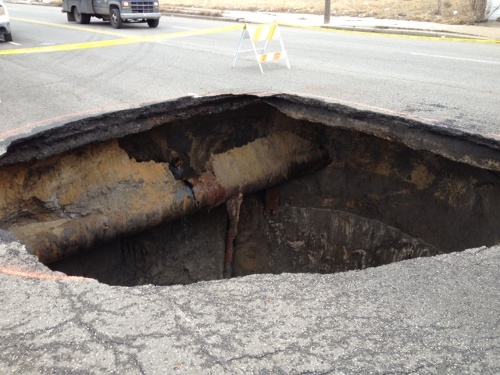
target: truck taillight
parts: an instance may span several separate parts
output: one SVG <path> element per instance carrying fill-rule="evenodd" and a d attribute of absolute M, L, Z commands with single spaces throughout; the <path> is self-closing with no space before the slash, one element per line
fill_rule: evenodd
<path fill-rule="evenodd" d="M 0 15 L 6 15 L 6 12 L 4 7 L 0 5 Z"/>

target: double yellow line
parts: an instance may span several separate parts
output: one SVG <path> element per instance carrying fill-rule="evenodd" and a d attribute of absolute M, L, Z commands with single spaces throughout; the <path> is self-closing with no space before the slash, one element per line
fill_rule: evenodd
<path fill-rule="evenodd" d="M 72 25 L 50 23 L 20 18 L 10 18 L 17 21 L 32 23 L 42 25 L 96 33 L 121 38 L 100 41 L 76 43 L 47 46 L 1 50 L 0 55 L 8 55 L 67 51 L 87 49 L 99 48 L 132 44 L 144 42 L 149 42 L 161 39 L 168 39 L 184 37 L 220 33 L 243 29 L 245 24 L 207 29 L 195 30 L 173 33 L 167 33 L 135 37 L 128 37 L 117 32 L 100 30 Z M 450 38 L 433 37 L 391 34 L 383 33 L 373 33 L 373 35 L 401 38 L 454 41 L 457 42 L 465 42 L 488 43 L 500 44 L 500 40 L 488 39 Z M 329 28 L 308 26 L 280 22 L 279 25 L 328 32 L 362 34 L 367 36 L 366 32 L 357 31 L 341 30 Z"/>
<path fill-rule="evenodd" d="M 122 39 L 114 39 L 99 41 L 75 43 L 58 45 L 2 50 L 0 51 L 0 55 L 9 55 L 34 53 L 55 52 L 88 49 L 125 45 L 153 41 L 161 39 L 168 39 L 182 37 L 228 32 L 234 30 L 243 29 L 244 25 L 238 25 L 198 30 L 192 30 L 174 33 L 167 33 L 135 37 L 127 37 L 120 33 L 98 30 L 71 25 L 56 24 L 17 18 L 11 18 L 17 21 L 33 23 L 47 26 L 58 27 L 96 33 L 100 34 L 120 37 Z"/>

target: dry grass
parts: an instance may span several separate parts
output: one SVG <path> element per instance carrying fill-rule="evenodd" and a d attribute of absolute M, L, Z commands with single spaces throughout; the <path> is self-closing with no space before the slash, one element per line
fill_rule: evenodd
<path fill-rule="evenodd" d="M 473 10 L 473 3 L 484 0 L 331 0 L 331 6 L 332 16 L 344 16 L 367 17 L 398 19 L 459 24 L 472 23 L 476 21 Z M 324 14 L 325 0 L 246 0 L 242 1 L 226 0 L 160 0 L 162 7 L 165 11 L 177 10 L 181 8 L 191 8 L 225 10 L 240 10 Z"/>

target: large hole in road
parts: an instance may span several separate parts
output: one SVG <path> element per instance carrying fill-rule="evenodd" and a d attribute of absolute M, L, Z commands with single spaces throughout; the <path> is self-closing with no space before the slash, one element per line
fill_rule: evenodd
<path fill-rule="evenodd" d="M 111 285 L 181 284 L 259 273 L 306 272 L 330 273 L 376 266 L 413 258 L 500 243 L 500 157 L 496 140 L 412 120 L 364 111 L 309 98 L 281 95 L 224 95 L 180 99 L 134 109 L 86 118 L 12 142 L 0 159 L 0 228 L 14 233 L 27 249 L 53 270 L 94 278 Z"/>

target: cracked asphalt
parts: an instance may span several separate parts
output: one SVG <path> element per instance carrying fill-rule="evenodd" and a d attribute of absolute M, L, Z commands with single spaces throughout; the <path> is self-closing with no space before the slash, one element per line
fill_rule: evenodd
<path fill-rule="evenodd" d="M 371 269 L 326 275 L 308 274 L 259 275 L 180 286 L 160 286 L 120 287 L 101 284 L 94 280 L 68 276 L 50 270 L 24 249 L 10 233 L 0 230 L 0 374 L 500 374 L 500 247 L 482 248 L 428 258 L 415 259 Z M 478 35 L 498 40 L 499 27 L 487 28 L 476 26 L 445 31 Z M 393 22 L 380 26 L 397 28 L 401 33 L 412 25 Z M 321 20 L 306 19 L 307 25 L 321 25 Z M 376 27 L 357 20 L 354 27 Z M 342 20 L 350 26 L 354 20 Z"/>
<path fill-rule="evenodd" d="M 27 374 L 499 374 L 500 368 L 500 247 L 474 249 L 430 258 L 421 258 L 366 270 L 327 275 L 309 274 L 257 275 L 224 281 L 204 282 L 187 286 L 162 286 L 118 287 L 101 284 L 94 280 L 68 276 L 49 270 L 12 238 L 4 237 L 0 247 L 0 373 Z"/>

